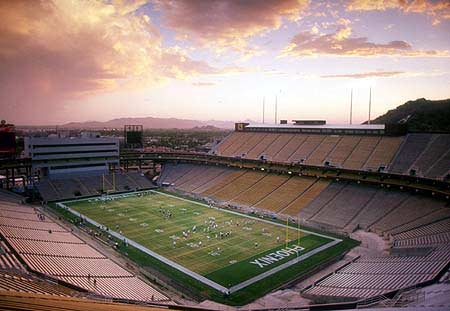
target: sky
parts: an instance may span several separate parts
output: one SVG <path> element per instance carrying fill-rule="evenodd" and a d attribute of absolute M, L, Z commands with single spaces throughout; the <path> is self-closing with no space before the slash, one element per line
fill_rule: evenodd
<path fill-rule="evenodd" d="M 377 116 L 407 101 L 419 98 L 436 99 L 450 98 L 450 0 L 337 0 L 333 1 L 281 0 L 135 0 L 77 1 L 73 0 L 33 1 L 0 1 L 0 118 L 19 125 L 63 124 L 71 121 L 106 120 L 123 117 L 169 117 L 200 120 L 261 121 L 265 104 L 265 121 L 273 124 L 275 101 L 278 105 L 278 119 L 326 119 L 328 123 L 349 123 L 350 94 L 353 89 L 353 123 L 364 122 L 368 117 L 369 88 L 372 90 L 372 116 Z"/>

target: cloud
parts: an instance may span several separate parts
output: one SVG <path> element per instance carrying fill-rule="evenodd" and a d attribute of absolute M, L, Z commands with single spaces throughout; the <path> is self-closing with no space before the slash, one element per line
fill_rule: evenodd
<path fill-rule="evenodd" d="M 310 32 L 302 32 L 293 37 L 288 45 L 283 50 L 281 56 L 292 56 L 299 57 L 325 55 L 338 56 L 371 57 L 369 56 L 424 56 L 428 57 L 449 56 L 448 51 L 424 50 L 414 50 L 410 44 L 404 41 L 393 41 L 386 43 L 377 43 L 371 42 L 365 37 L 351 37 L 352 29 L 347 26 L 340 26 L 334 33 L 322 34 L 318 34 Z"/>
<path fill-rule="evenodd" d="M 208 86 L 213 86 L 218 84 L 215 82 L 193 82 L 192 85 L 195 86 L 199 87 Z"/>
<path fill-rule="evenodd" d="M 132 13 L 145 2 L 121 0 L 109 2 L 35 1 L 0 1 L 0 95 L 2 99 L 2 108 L 7 105 L 11 114 L 26 115 L 31 119 L 44 111 L 61 112 L 66 101 L 119 89 L 153 86 L 172 78 L 182 79 L 205 74 L 218 74 L 230 72 L 237 68 L 217 69 L 202 61 L 192 60 L 183 50 L 163 47 L 161 35 L 147 15 Z"/>
<path fill-rule="evenodd" d="M 402 77 L 432 77 L 448 75 L 450 73 L 446 71 L 436 70 L 432 70 L 428 72 L 417 72 L 395 71 L 387 71 L 380 70 L 376 71 L 372 71 L 356 73 L 336 74 L 321 75 L 319 78 L 328 79 L 356 79 L 379 78 Z"/>
<path fill-rule="evenodd" d="M 402 71 L 375 71 L 373 72 L 367 72 L 355 73 L 345 74 L 325 75 L 321 75 L 320 78 L 343 79 L 361 79 L 377 77 L 392 77 L 402 75 L 406 73 Z"/>
<path fill-rule="evenodd" d="M 447 0 L 349 0 L 347 6 L 347 10 L 352 11 L 382 11 L 392 9 L 398 9 L 405 13 L 416 13 L 423 14 L 433 17 L 433 25 L 439 24 L 442 19 L 450 19 L 450 2 Z"/>
<path fill-rule="evenodd" d="M 308 6 L 310 0 L 252 0 L 240 1 L 210 0 L 206 1 L 198 0 L 157 0 L 155 8 L 162 12 L 163 25 L 175 31 L 178 39 L 192 42 L 203 47 L 207 47 L 219 52 L 230 49 L 244 53 L 259 52 L 249 45 L 248 40 L 253 36 L 263 34 L 268 31 L 280 28 L 283 18 L 290 21 L 295 21 L 299 19 L 302 13 Z"/>

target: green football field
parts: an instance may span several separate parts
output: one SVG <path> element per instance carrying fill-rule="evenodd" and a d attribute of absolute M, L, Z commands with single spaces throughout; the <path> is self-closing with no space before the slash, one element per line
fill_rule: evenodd
<path fill-rule="evenodd" d="M 236 285 L 265 272 L 332 241 L 331 238 L 310 233 L 301 232 L 295 228 L 286 229 L 287 226 L 220 209 L 212 208 L 207 205 L 156 192 L 146 194 L 126 196 L 113 196 L 108 201 L 97 198 L 68 202 L 63 204 L 114 231 L 164 257 L 222 286 L 229 287 Z M 286 236 L 288 241 L 286 246 Z"/>

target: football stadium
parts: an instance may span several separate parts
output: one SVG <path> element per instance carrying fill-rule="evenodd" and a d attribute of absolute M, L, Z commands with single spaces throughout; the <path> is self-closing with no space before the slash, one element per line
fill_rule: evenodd
<path fill-rule="evenodd" d="M 2 189 L 0 233 L 2 237 L 2 287 L 9 294 L 16 291 L 22 294 L 1 298 L 13 305 L 31 298 L 22 293 L 88 298 L 95 305 L 100 298 L 110 303 L 147 304 L 159 307 L 186 308 L 186 301 L 208 301 L 231 306 L 241 306 L 284 290 L 296 292 L 303 302 L 292 302 L 289 307 L 355 308 L 384 305 L 392 306 L 419 303 L 421 294 L 434 287 L 441 288 L 448 281 L 450 262 L 449 156 L 450 134 L 407 133 L 400 127 L 384 125 L 343 126 L 290 124 L 268 125 L 237 123 L 234 130 L 207 153 L 171 152 L 120 152 L 113 138 L 31 138 L 27 140 L 30 150 L 30 158 L 2 160 L 2 168 L 11 176 L 37 169 L 48 174 L 33 183 L 41 202 Z M 116 167 L 141 167 L 144 162 L 150 165 L 149 175 Z M 92 157 L 88 166 L 81 163 L 86 157 Z M 6 189 L 13 182 L 10 177 L 4 185 Z M 91 171 L 95 160 L 99 169 Z"/>
<path fill-rule="evenodd" d="M 258 1 L 216 0 L 195 1 L 177 0 L 53 0 L 23 1 L 0 1 L 0 310 L 65 311 L 109 310 L 132 311 L 182 310 L 195 311 L 385 310 L 389 311 L 450 310 L 450 2 L 445 0 L 359 1 L 262 0 Z"/>

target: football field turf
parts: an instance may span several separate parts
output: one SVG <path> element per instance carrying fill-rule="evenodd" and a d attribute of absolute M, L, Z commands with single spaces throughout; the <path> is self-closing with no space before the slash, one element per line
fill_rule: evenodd
<path fill-rule="evenodd" d="M 64 202 L 65 206 L 107 227 L 110 232 L 119 233 L 129 241 L 133 241 L 159 255 L 164 257 L 162 261 L 173 262 L 226 288 L 231 288 L 282 265 L 288 265 L 295 259 L 317 248 L 323 248 L 331 242 L 338 243 L 340 240 L 291 227 L 265 220 L 214 207 L 162 193 L 152 191 L 139 194 L 110 196 L 109 199 L 94 198 L 68 202 Z"/>

